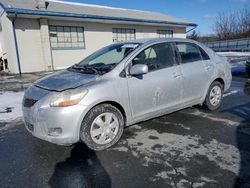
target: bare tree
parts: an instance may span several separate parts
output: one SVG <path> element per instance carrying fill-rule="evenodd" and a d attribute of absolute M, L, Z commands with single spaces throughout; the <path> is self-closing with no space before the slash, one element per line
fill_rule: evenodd
<path fill-rule="evenodd" d="M 221 12 L 217 15 L 216 20 L 214 26 L 214 30 L 216 34 L 216 37 L 220 40 L 225 40 L 239 38 L 250 37 L 250 9 L 245 8 L 239 11 Z"/>
<path fill-rule="evenodd" d="M 191 34 L 187 36 L 187 38 L 198 41 L 199 39 L 199 35 L 194 29 Z"/>
<path fill-rule="evenodd" d="M 243 34 L 242 35 L 242 37 L 250 37 L 250 10 L 245 8 L 242 12 L 242 15 L 241 13 L 239 20 L 240 18 L 240 28 L 239 33 Z"/>

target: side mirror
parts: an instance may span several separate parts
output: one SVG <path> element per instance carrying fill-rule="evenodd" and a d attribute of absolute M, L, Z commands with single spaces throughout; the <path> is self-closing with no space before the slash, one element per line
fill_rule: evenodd
<path fill-rule="evenodd" d="M 137 64 L 133 66 L 132 66 L 129 71 L 129 74 L 133 76 L 136 76 L 146 74 L 148 73 L 148 66 L 143 64 Z"/>

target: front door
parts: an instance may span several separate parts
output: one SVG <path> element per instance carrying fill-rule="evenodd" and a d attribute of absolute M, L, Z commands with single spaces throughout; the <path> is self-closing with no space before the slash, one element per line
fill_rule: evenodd
<path fill-rule="evenodd" d="M 148 47 L 137 55 L 132 62 L 132 65 L 139 64 L 145 64 L 149 67 L 149 71 L 147 74 L 138 76 L 129 76 L 127 79 L 128 87 L 129 91 L 130 103 L 132 114 L 135 119 L 140 117 L 158 114 L 158 112 L 167 108 L 180 104 L 181 97 L 182 79 L 180 70 L 180 66 L 176 64 L 175 58 L 175 54 L 173 48 L 173 44 L 165 42 Z"/>

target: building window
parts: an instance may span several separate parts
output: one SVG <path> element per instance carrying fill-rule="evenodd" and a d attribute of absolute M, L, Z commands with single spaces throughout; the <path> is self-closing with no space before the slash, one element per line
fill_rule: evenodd
<path fill-rule="evenodd" d="M 136 33 L 135 29 L 119 28 L 113 28 L 113 42 L 122 42 L 136 39 Z"/>
<path fill-rule="evenodd" d="M 49 26 L 49 32 L 51 45 L 52 49 L 81 49 L 85 48 L 84 32 L 84 28 L 82 27 L 63 26 Z"/>
<path fill-rule="evenodd" d="M 173 38 L 173 31 L 171 30 L 157 30 L 158 37 L 161 38 Z"/>

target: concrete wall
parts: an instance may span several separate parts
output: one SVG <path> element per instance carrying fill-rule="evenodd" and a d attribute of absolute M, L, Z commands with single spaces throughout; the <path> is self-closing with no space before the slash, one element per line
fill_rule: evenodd
<path fill-rule="evenodd" d="M 12 24 L 11 20 L 7 18 L 5 13 L 4 12 L 0 19 L 1 28 L 0 35 L 0 41 L 2 49 L 2 52 L 5 53 L 8 61 L 8 65 L 10 72 L 14 73 L 18 73 L 18 68 L 17 57 L 16 53 L 14 37 Z M 0 7 L 0 12 L 4 11 L 3 10 L 2 11 Z"/>
<path fill-rule="evenodd" d="M 77 63 L 84 58 L 95 51 L 109 44 L 113 43 L 112 39 L 112 28 L 129 28 L 136 29 L 136 39 L 158 37 L 157 30 L 171 29 L 174 33 L 174 37 L 181 38 L 186 38 L 185 29 L 186 28 L 163 27 L 143 26 L 135 25 L 92 23 L 94 22 L 79 22 L 39 19 L 33 19 L 17 18 L 15 25 L 17 41 L 20 57 L 21 69 L 23 73 L 28 72 L 48 71 L 48 70 L 65 68 Z M 75 26 L 84 27 L 85 49 L 59 50 L 51 50 L 48 27 L 50 25 Z M 9 68 L 12 73 L 18 73 L 16 55 L 11 21 L 6 16 L 1 19 L 3 28 L 2 34 L 0 34 L 1 43 L 4 43 L 3 47 L 8 53 Z"/>
<path fill-rule="evenodd" d="M 19 52 L 21 67 L 21 69 L 23 73 L 28 72 L 36 72 L 43 71 L 47 70 L 45 63 L 43 52 L 43 48 L 41 38 L 40 27 L 39 20 L 31 19 L 17 19 L 15 22 L 16 33 Z"/>
<path fill-rule="evenodd" d="M 43 61 L 45 65 L 46 68 L 45 69 L 49 71 L 52 70 L 53 70 L 52 56 L 50 42 L 49 34 L 48 20 L 46 19 L 41 19 L 39 20 L 40 26 L 41 43 L 42 47 Z"/>
<path fill-rule="evenodd" d="M 112 27 L 108 26 L 105 24 L 90 23 L 76 22 L 53 21 L 48 21 L 50 25 L 75 26 L 79 26 L 84 27 L 85 49 L 75 50 L 52 50 L 53 64 L 55 69 L 58 69 L 67 67 L 79 62 L 85 57 L 97 50 L 112 43 Z"/>

